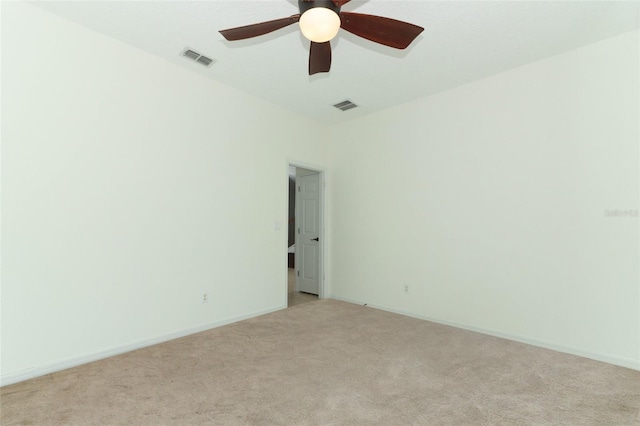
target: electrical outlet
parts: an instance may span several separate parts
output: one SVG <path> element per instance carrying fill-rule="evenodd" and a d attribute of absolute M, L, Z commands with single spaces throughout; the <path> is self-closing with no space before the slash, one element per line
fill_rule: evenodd
<path fill-rule="evenodd" d="M 208 293 L 203 293 L 202 299 L 202 303 L 208 303 L 209 297 L 208 298 Z"/>
<path fill-rule="evenodd" d="M 409 291 L 409 287 L 408 285 L 404 285 L 404 293 L 408 293 Z"/>

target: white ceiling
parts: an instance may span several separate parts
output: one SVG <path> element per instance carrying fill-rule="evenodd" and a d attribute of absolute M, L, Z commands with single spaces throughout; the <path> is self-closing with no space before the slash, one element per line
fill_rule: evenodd
<path fill-rule="evenodd" d="M 39 7 L 165 59 L 182 67 L 327 124 L 339 122 L 426 96 L 632 30 L 640 27 L 640 1 L 486 1 L 352 0 L 342 10 L 390 17 L 423 26 L 425 30 L 407 50 L 400 51 L 367 41 L 342 30 L 333 42 L 333 60 L 331 72 L 310 77 L 307 72 L 309 42 L 302 37 L 296 25 L 250 40 L 228 42 L 216 31 L 289 16 L 298 12 L 296 0 L 209 1 L 108 1 L 32 2 Z M 179 55 L 186 46 L 214 59 L 215 63 L 208 69 Z M 347 98 L 361 107 L 344 113 L 330 106 Z"/>

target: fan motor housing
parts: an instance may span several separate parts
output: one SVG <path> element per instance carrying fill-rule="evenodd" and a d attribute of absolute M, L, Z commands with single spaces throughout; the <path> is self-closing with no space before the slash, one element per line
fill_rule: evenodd
<path fill-rule="evenodd" d="M 341 7 L 337 5 L 331 0 L 298 0 L 299 10 L 301 15 L 310 9 L 317 7 L 323 7 L 329 9 L 333 11 L 339 15 Z"/>

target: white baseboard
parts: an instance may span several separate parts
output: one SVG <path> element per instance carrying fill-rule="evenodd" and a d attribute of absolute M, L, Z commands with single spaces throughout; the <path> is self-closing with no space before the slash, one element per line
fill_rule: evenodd
<path fill-rule="evenodd" d="M 610 355 L 590 352 L 568 346 L 558 345 L 518 335 L 491 330 L 429 317 L 401 310 L 389 308 L 382 306 L 370 304 L 366 302 L 332 296 L 333 299 L 359 305 L 365 305 L 372 308 L 394 313 L 423 320 L 458 328 L 483 334 L 519 342 L 560 352 L 578 356 L 619 366 L 640 371 L 640 360 L 629 359 Z"/>
<path fill-rule="evenodd" d="M 190 335 L 222 326 L 284 309 L 286 307 L 283 306 L 251 313 L 186 329 L 177 332 L 142 340 L 138 342 L 76 357 L 72 357 L 58 362 L 14 372 L 0 376 L 0 386 L 5 386 L 45 375 L 128 352 Z M 566 346 L 557 345 L 521 336 L 461 324 L 382 306 L 367 304 L 368 307 L 454 327 L 502 338 L 595 360 L 640 371 L 640 360 L 635 360 L 589 352 Z M 332 296 L 331 298 L 354 304 L 362 305 L 366 302 Z"/>
<path fill-rule="evenodd" d="M 164 335 L 142 340 L 134 343 L 116 347 L 93 353 L 75 357 L 68 358 L 60 361 L 15 372 L 10 373 L 0 376 L 0 387 L 16 383 L 74 367 L 150 346 L 205 331 L 222 326 L 285 309 L 285 305 L 280 307 L 259 311 L 211 323 L 204 324 Z"/>

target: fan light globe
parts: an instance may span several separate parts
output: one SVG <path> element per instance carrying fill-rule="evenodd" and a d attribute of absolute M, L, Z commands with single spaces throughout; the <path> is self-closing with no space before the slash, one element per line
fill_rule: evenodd
<path fill-rule="evenodd" d="M 322 43 L 332 40 L 337 34 L 341 25 L 340 17 L 333 11 L 324 7 L 314 7 L 303 13 L 299 20 L 300 29 L 304 36 L 310 41 L 318 43 Z"/>

